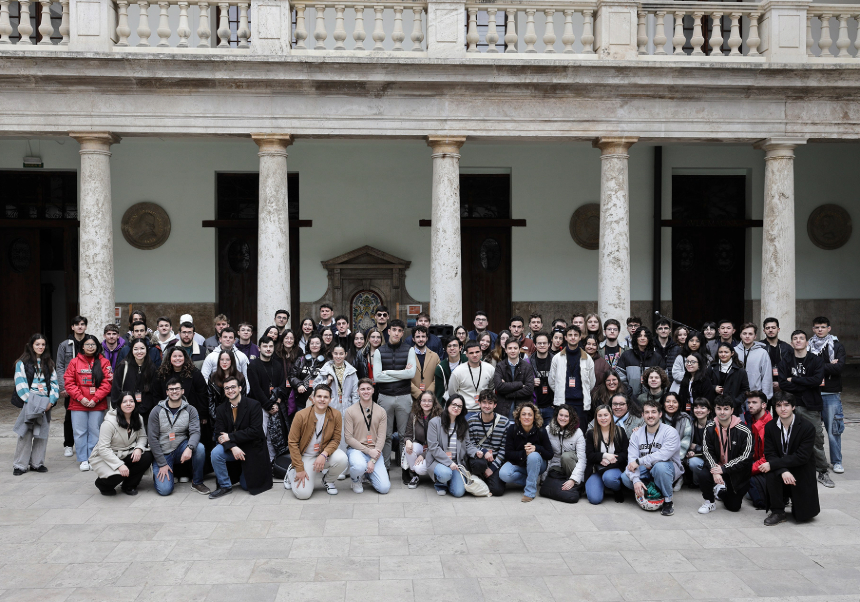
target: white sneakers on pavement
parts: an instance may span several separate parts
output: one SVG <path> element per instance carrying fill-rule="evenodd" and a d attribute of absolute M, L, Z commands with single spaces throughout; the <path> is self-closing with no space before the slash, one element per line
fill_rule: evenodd
<path fill-rule="evenodd" d="M 89 471 L 91 470 L 90 466 L 88 462 L 89 461 L 85 461 L 80 463 L 80 471 L 84 472 Z"/>
<path fill-rule="evenodd" d="M 74 453 L 74 448 L 72 447 L 65 447 L 64 450 L 64 456 L 67 457 L 72 457 Z"/>
<path fill-rule="evenodd" d="M 363 493 L 364 489 L 360 478 L 358 479 L 351 479 L 351 487 L 354 493 L 359 494 Z"/>
<path fill-rule="evenodd" d="M 698 510 L 698 514 L 707 514 L 716 510 L 716 504 L 713 502 L 705 501 Z"/>

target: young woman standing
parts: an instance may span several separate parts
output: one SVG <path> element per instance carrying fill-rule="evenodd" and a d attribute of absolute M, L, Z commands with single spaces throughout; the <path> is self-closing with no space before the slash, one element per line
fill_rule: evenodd
<path fill-rule="evenodd" d="M 14 375 L 15 391 L 22 409 L 13 429 L 18 437 L 13 464 L 13 475 L 19 476 L 30 470 L 43 473 L 49 470 L 44 466 L 50 423 L 50 411 L 59 400 L 59 386 L 54 364 L 44 335 L 35 333 L 25 346 L 24 352 L 16 362 Z M 27 415 L 37 413 L 42 415 L 37 422 L 25 423 Z"/>
<path fill-rule="evenodd" d="M 69 409 L 71 416 L 77 458 L 80 463 L 80 471 L 90 471 L 88 460 L 98 440 L 100 426 L 108 404 L 107 400 L 111 392 L 112 376 L 109 361 L 101 355 L 102 347 L 94 335 L 86 335 L 83 340 L 81 352 L 69 363 L 64 376 L 65 389 L 70 398 Z"/>

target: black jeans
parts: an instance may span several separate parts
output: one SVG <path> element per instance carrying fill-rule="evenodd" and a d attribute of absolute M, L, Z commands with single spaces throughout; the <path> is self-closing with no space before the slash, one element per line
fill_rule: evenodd
<path fill-rule="evenodd" d="M 74 436 L 71 419 L 71 413 L 69 410 L 70 399 L 67 395 L 64 399 L 65 416 L 64 419 L 64 447 L 74 447 Z"/>
<path fill-rule="evenodd" d="M 129 477 L 123 477 L 118 474 L 103 478 L 97 478 L 95 482 L 96 487 L 101 491 L 111 491 L 115 490 L 116 486 L 122 484 L 121 488 L 126 491 L 136 489 L 143 477 L 149 469 L 153 460 L 150 450 L 142 453 L 140 460 L 133 463 L 130 455 L 122 461 L 129 470 Z"/>
<path fill-rule="evenodd" d="M 791 498 L 794 490 L 795 486 L 785 484 L 781 475 L 771 471 L 766 474 L 767 493 L 770 510 L 775 514 L 785 513 L 786 500 Z M 817 487 L 817 482 L 813 484 Z"/>
<path fill-rule="evenodd" d="M 725 489 L 721 493 L 720 498 L 728 511 L 737 512 L 740 510 L 746 491 L 740 492 L 736 492 L 733 487 L 730 479 L 724 476 Z M 714 477 L 709 470 L 703 469 L 699 474 L 699 482 L 703 498 L 712 503 L 715 501 L 714 488 Z"/>
<path fill-rule="evenodd" d="M 755 508 L 759 509 L 763 509 L 766 507 L 767 499 L 767 491 L 766 474 L 757 474 L 751 476 L 749 493 L 752 499 Z"/>
<path fill-rule="evenodd" d="M 481 478 L 488 486 L 493 497 L 504 495 L 506 488 L 506 483 L 500 479 L 498 470 L 493 471 L 492 475 L 488 477 L 484 474 L 489 465 L 487 461 L 481 458 L 469 458 L 469 464 L 470 472 L 475 476 Z"/>

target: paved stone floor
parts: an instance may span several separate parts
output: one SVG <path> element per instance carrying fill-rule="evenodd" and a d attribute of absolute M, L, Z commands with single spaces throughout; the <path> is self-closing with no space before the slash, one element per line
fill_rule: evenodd
<path fill-rule="evenodd" d="M 570 506 L 541 499 L 522 505 L 518 491 L 492 499 L 438 497 L 429 484 L 410 491 L 396 481 L 389 495 L 355 494 L 345 486 L 333 497 L 318 489 L 311 501 L 299 502 L 278 483 L 267 493 L 254 497 L 240 491 L 214 502 L 183 485 L 169 498 L 158 497 L 145 479 L 137 497 L 103 497 L 93 488 L 94 473 L 80 473 L 76 461 L 62 456 L 59 415 L 55 417 L 46 465 L 51 472 L 12 477 L 11 458 L 16 440 L 10 430 L 14 414 L 4 391 L 0 420 L 0 546 L 0 599 L 48 602 L 94 601 L 324 601 L 516 601 L 736 599 L 740 600 L 857 601 L 860 584 L 860 395 L 849 395 L 847 431 L 843 439 L 846 473 L 834 476 L 836 489 L 819 488 L 823 513 L 810 524 L 763 527 L 764 513 L 745 505 L 738 515 L 721 510 L 703 517 L 695 513 L 702 499 L 697 491 L 686 490 L 676 495 L 676 514 L 672 518 L 643 512 L 634 503 L 591 505 L 584 501 Z"/>

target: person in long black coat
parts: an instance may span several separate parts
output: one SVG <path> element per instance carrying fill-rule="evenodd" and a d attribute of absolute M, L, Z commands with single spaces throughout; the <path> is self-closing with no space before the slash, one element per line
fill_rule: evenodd
<path fill-rule="evenodd" d="M 286 381 L 282 363 L 272 356 L 273 343 L 269 340 L 260 339 L 259 345 L 261 356 L 250 361 L 248 368 L 248 379 L 250 387 L 250 396 L 262 405 L 264 412 L 264 424 L 269 452 L 271 459 L 288 452 L 287 438 L 288 434 L 288 406 L 289 389 L 285 387 Z"/>
<path fill-rule="evenodd" d="M 241 466 L 243 488 L 254 496 L 272 488 L 272 470 L 263 427 L 263 411 L 259 402 L 246 396 L 240 387 L 239 392 L 240 399 L 234 421 L 232 407 L 233 401 L 228 398 L 229 403 L 223 403 L 217 407 L 214 428 L 215 438 L 220 442 L 212 451 L 213 467 L 216 462 L 216 455 L 222 447 L 228 458 L 232 459 L 231 449 L 238 446 L 244 453 L 245 459 L 237 461 Z M 212 493 L 209 497 L 219 497 L 218 491 L 231 489 L 219 480 L 219 489 Z M 231 377 L 225 382 L 225 386 L 237 381 Z M 224 433 L 228 438 L 222 439 Z"/>
<path fill-rule="evenodd" d="M 820 513 L 815 462 L 813 451 L 816 433 L 812 424 L 795 413 L 795 399 L 790 393 L 778 392 L 772 397 L 779 418 L 766 423 L 764 433 L 764 454 L 766 462 L 758 469 L 766 474 L 767 492 L 767 509 L 773 512 L 765 521 L 765 525 L 774 525 L 785 520 L 785 511 L 786 493 L 790 494 L 792 501 L 792 514 L 797 521 L 804 521 L 812 519 Z M 793 419 L 788 432 L 787 447 L 783 449 L 784 426 L 781 422 Z M 794 485 L 786 484 L 783 476 L 789 472 L 795 481 Z"/>

